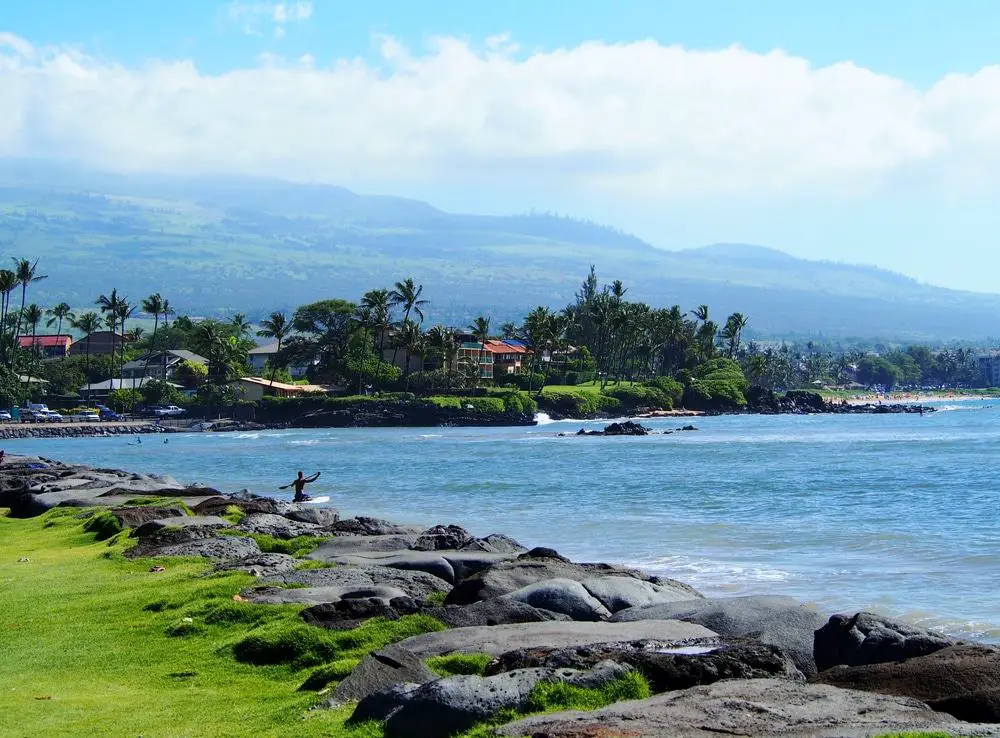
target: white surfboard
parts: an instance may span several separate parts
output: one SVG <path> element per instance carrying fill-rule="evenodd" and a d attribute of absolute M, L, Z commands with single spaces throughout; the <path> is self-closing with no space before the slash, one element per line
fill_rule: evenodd
<path fill-rule="evenodd" d="M 319 496 L 317 497 L 313 497 L 308 500 L 303 501 L 301 504 L 320 504 L 324 503 L 329 502 L 331 496 Z"/>

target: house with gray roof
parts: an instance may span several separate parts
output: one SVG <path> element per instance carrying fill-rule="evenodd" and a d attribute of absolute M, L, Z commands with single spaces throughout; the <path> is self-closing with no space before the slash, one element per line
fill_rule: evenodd
<path fill-rule="evenodd" d="M 186 350 L 178 349 L 155 352 L 148 357 L 148 362 L 145 355 L 126 363 L 122 369 L 123 378 L 132 379 L 147 378 L 168 381 L 172 379 L 177 368 L 186 361 L 196 364 L 208 365 L 207 359 L 193 352 Z"/>

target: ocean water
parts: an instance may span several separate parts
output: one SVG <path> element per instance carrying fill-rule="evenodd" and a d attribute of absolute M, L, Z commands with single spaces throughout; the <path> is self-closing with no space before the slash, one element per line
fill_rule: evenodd
<path fill-rule="evenodd" d="M 700 430 L 636 438 L 559 437 L 558 433 L 602 426 L 595 422 L 548 422 L 529 428 L 385 429 L 307 430 L 226 434 L 181 434 L 146 437 L 140 446 L 118 438 L 7 441 L 7 451 L 146 472 L 168 473 L 183 481 L 279 496 L 278 486 L 291 481 L 297 470 L 324 472 L 309 493 L 328 494 L 342 515 L 367 514 L 406 522 L 459 524 L 478 534 L 506 532 L 528 546 L 547 545 L 577 560 L 620 562 L 686 581 L 708 595 L 789 594 L 831 612 L 871 609 L 964 636 L 1000 641 L 1000 477 L 1000 403 L 958 402 L 929 415 L 839 416 L 734 416 L 643 421 L 660 431 L 693 422 Z"/>

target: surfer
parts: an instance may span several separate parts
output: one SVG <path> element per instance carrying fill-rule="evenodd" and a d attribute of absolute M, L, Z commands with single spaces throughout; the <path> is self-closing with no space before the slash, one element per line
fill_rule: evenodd
<path fill-rule="evenodd" d="M 303 492 L 306 484 L 316 481 L 322 472 L 317 472 L 309 477 L 305 477 L 303 471 L 299 470 L 296 480 L 279 488 L 282 490 L 294 487 L 295 493 L 293 500 L 295 502 L 302 502 L 307 501 L 311 498 Z"/>

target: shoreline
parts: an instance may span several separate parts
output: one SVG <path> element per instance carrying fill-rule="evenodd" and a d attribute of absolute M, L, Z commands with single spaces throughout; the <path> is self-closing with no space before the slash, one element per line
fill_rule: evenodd
<path fill-rule="evenodd" d="M 956 649 L 980 659 L 962 666 L 966 681 L 978 674 L 986 684 L 1000 661 L 1000 653 L 873 614 L 830 615 L 786 596 L 707 597 L 683 582 L 612 564 L 576 563 L 547 548 L 528 549 L 499 532 L 478 538 L 457 525 L 414 526 L 363 517 L 341 520 L 333 509 L 179 484 L 174 478 L 64 463 L 41 457 L 9 456 L 0 467 L 0 507 L 10 507 L 15 518 L 35 518 L 62 507 L 81 513 L 49 517 L 42 529 L 80 525 L 114 548 L 118 558 L 138 564 L 135 576 L 161 576 L 175 567 L 170 558 L 200 556 L 217 572 L 244 572 L 256 580 L 231 595 L 240 613 L 294 604 L 285 617 L 295 633 L 359 631 L 375 619 L 389 624 L 422 617 L 425 630 L 401 634 L 398 645 L 363 655 L 333 672 L 321 665 L 299 689 L 319 690 L 311 710 L 328 708 L 327 715 L 384 721 L 384 738 L 443 738 L 456 732 L 455 724 L 439 726 L 439 716 L 466 715 L 464 704 L 480 704 L 505 678 L 527 679 L 530 688 L 544 680 L 584 679 L 586 685 L 618 684 L 631 673 L 640 674 L 644 688 L 585 716 L 587 720 L 626 720 L 633 736 L 656 736 L 685 718 L 672 705 L 688 696 L 698 705 L 718 694 L 722 710 L 695 719 L 698 729 L 731 733 L 735 721 L 750 720 L 739 734 L 770 734 L 785 725 L 787 704 L 823 703 L 825 734 L 877 735 L 892 730 L 938 728 L 963 734 L 1000 735 L 979 722 L 991 697 L 982 695 L 974 679 L 961 688 L 961 701 L 933 712 L 915 702 L 901 705 L 864 680 L 886 668 L 919 674 L 931 663 L 950 670 L 949 654 Z M 237 659 L 252 666 L 280 663 L 296 658 L 280 631 L 251 619 L 230 621 L 226 637 Z M 462 733 L 494 715 L 506 715 L 491 735 L 543 734 L 555 738 L 595 734 L 570 728 L 571 704 L 542 715 L 503 713 L 505 702 L 460 723 Z M 208 632 L 198 608 L 163 617 L 170 638 L 197 638 Z M 478 670 L 433 674 L 420 667 L 421 659 L 482 657 Z M 435 705 L 429 714 L 401 724 L 410 702 L 395 686 L 404 683 Z M 728 704 L 749 699 L 775 722 L 762 725 Z M 911 676 L 885 694 L 915 696 L 935 707 L 937 697 L 914 690 Z M 432 695 L 446 682 L 465 691 L 439 704 Z M 387 713 L 371 712 L 373 702 L 394 705 Z M 854 701 L 829 707 L 833 693 Z M 19 566 L 44 566 L 44 554 L 38 564 L 26 557 Z M 95 558 L 111 567 L 110 551 Z M 956 689 L 947 679 L 937 689 Z M 253 648 L 265 648 L 258 661 Z"/>

